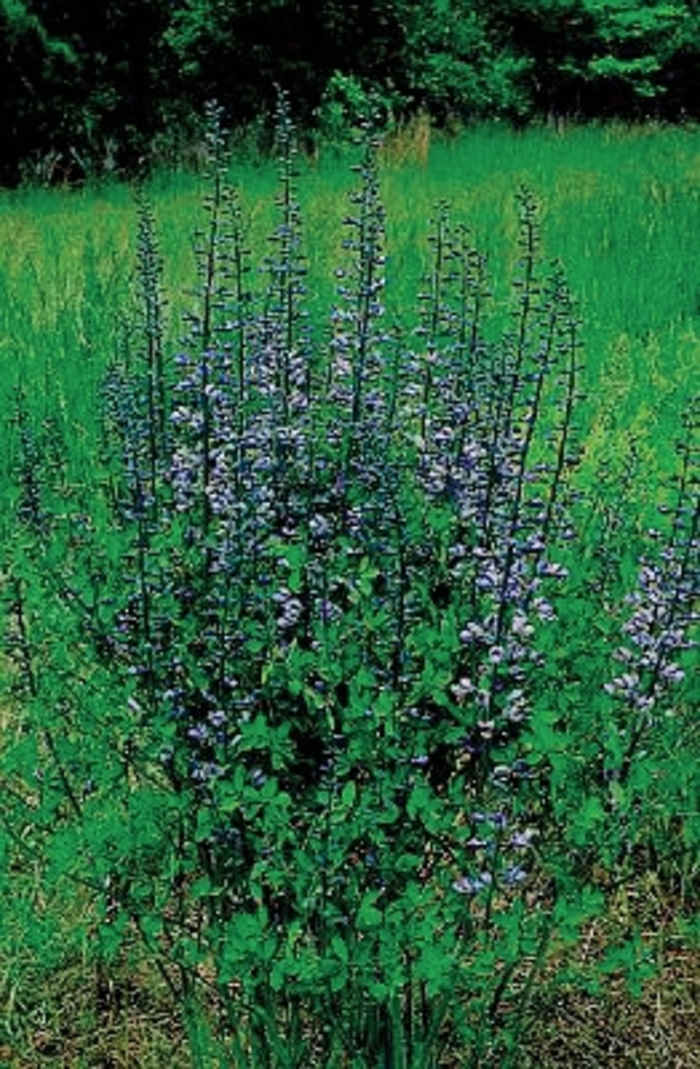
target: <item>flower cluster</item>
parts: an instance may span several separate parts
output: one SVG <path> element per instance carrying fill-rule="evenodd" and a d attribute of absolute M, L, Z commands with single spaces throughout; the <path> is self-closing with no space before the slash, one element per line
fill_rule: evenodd
<path fill-rule="evenodd" d="M 193 319 L 189 349 L 178 357 L 178 377 L 173 389 L 171 487 L 174 511 L 182 515 L 204 560 L 206 579 L 200 596 L 216 623 L 204 622 L 199 635 L 199 664 L 238 659 L 255 642 L 260 652 L 279 651 L 262 689 L 256 672 L 254 708 L 311 740 L 324 783 L 340 773 L 355 725 L 345 709 L 358 672 L 370 681 L 363 732 L 382 732 L 374 710 L 389 696 L 406 710 L 404 743 L 414 784 L 423 775 L 439 791 L 468 766 L 472 788 L 498 794 L 508 812 L 507 796 L 529 773 L 516 742 L 530 713 L 532 680 L 543 659 L 536 645 L 539 626 L 555 617 L 551 595 L 567 574 L 551 555 L 566 536 L 566 474 L 571 462 L 571 406 L 575 391 L 577 348 L 570 301 L 558 269 L 542 287 L 536 274 L 536 222 L 530 201 L 523 204 L 523 278 L 516 290 L 516 330 L 498 341 L 485 342 L 480 329 L 488 292 L 483 259 L 472 249 L 466 229 L 452 226 L 446 204 L 441 206 L 432 240 L 434 259 L 411 352 L 383 326 L 386 258 L 375 141 L 367 139 L 344 246 L 348 262 L 338 273 L 338 305 L 332 309 L 327 371 L 318 376 L 303 303 L 305 273 L 290 135 L 281 113 L 280 221 L 263 274 L 269 282 L 261 300 L 244 299 L 239 285 L 230 285 L 230 268 L 241 248 L 239 230 L 216 221 L 232 202 L 222 188 L 210 206 L 212 253 L 200 256 L 211 272 L 204 295 L 217 294 L 216 313 L 206 304 Z M 423 635 L 427 607 L 439 635 L 442 616 L 454 621 L 453 661 L 438 707 L 419 696 L 426 663 Z M 210 722 L 189 719 L 184 741 L 211 777 Z M 301 650 L 310 664 L 303 681 L 285 682 Z M 436 542 L 426 544 L 423 515 L 437 516 Z M 338 671 L 320 668 L 335 643 Z M 547 420 L 548 450 L 543 452 L 535 431 Z M 303 756 L 307 787 L 317 779 Z M 498 864 L 510 847 L 498 840 Z"/>
<path fill-rule="evenodd" d="M 685 679 L 684 655 L 698 646 L 697 630 L 700 617 L 698 607 L 700 592 L 700 539 L 699 535 L 700 503 L 693 461 L 694 438 L 697 432 L 697 423 L 692 420 L 692 407 L 686 420 L 686 436 L 679 446 L 682 461 L 677 483 L 675 504 L 671 510 L 671 534 L 664 539 L 659 531 L 650 531 L 650 541 L 657 544 L 655 554 L 648 554 L 640 563 L 636 589 L 625 599 L 630 612 L 622 628 L 623 640 L 613 655 L 622 668 L 618 674 L 604 684 L 604 690 L 625 712 L 625 723 L 620 728 L 625 741 L 618 767 L 610 770 L 614 781 L 625 780 L 631 771 L 633 759 L 647 732 L 661 721 L 665 711 L 664 700 L 669 690 Z"/>
<path fill-rule="evenodd" d="M 688 636 L 700 617 L 693 605 L 700 591 L 692 588 L 689 576 L 683 574 L 683 567 L 673 549 L 669 547 L 658 562 L 646 561 L 641 564 L 637 588 L 626 600 L 632 611 L 622 629 L 627 641 L 616 650 L 615 657 L 624 667 L 624 671 L 603 686 L 607 693 L 620 697 L 638 710 L 651 712 L 668 685 L 680 682 L 686 675 L 675 654 L 697 646 L 697 642 Z"/>

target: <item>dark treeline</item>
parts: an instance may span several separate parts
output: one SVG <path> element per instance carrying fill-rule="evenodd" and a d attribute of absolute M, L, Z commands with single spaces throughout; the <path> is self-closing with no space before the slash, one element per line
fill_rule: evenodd
<path fill-rule="evenodd" d="M 78 0 L 0 0 L 2 79 L 0 86 L 0 181 L 10 185 L 26 177 L 48 180 L 129 171 L 155 158 L 173 157 L 196 139 L 205 100 L 216 97 L 224 107 L 229 125 L 242 128 L 261 121 L 270 109 L 277 82 L 292 94 L 296 115 L 311 137 L 337 138 L 357 119 L 371 98 L 389 122 L 399 123 L 422 111 L 438 125 L 498 116 L 520 123 L 554 114 L 588 118 L 699 118 L 700 108 L 700 5 L 697 0 L 631 2 L 627 0 L 104 0 L 90 5 Z"/>

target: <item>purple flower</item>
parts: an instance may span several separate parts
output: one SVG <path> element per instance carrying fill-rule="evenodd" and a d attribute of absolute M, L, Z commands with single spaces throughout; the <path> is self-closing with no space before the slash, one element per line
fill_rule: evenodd
<path fill-rule="evenodd" d="M 505 869 L 501 877 L 502 881 L 506 886 L 511 887 L 521 884 L 527 877 L 528 873 L 523 867 L 516 865 L 512 865 Z"/>
<path fill-rule="evenodd" d="M 488 889 L 493 883 L 493 876 L 489 871 L 484 871 L 475 876 L 463 875 L 453 882 L 452 888 L 460 894 L 475 896 L 484 890 Z"/>
<path fill-rule="evenodd" d="M 510 839 L 510 846 L 519 850 L 526 849 L 532 844 L 538 833 L 535 828 L 527 828 L 513 834 Z"/>

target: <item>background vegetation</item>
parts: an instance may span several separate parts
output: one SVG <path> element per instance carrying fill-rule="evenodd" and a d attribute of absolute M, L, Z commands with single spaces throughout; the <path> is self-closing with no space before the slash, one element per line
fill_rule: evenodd
<path fill-rule="evenodd" d="M 0 181 L 13 184 L 25 176 L 57 181 L 138 168 L 151 160 L 183 152 L 200 126 L 205 100 L 219 99 L 230 126 L 254 125 L 272 112 L 275 82 L 292 92 L 301 125 L 311 137 L 339 138 L 365 109 L 370 95 L 392 125 L 423 112 L 440 126 L 499 116 L 519 123 L 543 116 L 696 119 L 700 100 L 700 10 L 692 0 L 661 0 L 640 4 L 624 0 L 488 0 L 373 0 L 354 4 L 341 0 L 234 0 L 108 0 L 98 5 L 42 0 L 2 0 L 0 7 L 0 47 L 3 56 L 0 125 L 4 141 Z"/>

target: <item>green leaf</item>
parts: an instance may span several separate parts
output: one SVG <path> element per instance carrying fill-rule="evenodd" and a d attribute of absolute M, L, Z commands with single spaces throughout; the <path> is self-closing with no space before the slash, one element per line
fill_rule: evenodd
<path fill-rule="evenodd" d="M 379 897 L 379 892 L 368 892 L 361 902 L 357 917 L 357 924 L 359 929 L 370 929 L 378 927 L 382 924 L 383 916 L 382 912 L 377 908 L 375 904 Z"/>
<path fill-rule="evenodd" d="M 330 946 L 333 953 L 343 964 L 347 964 L 349 957 L 349 952 L 346 942 L 337 934 L 332 937 Z"/>

